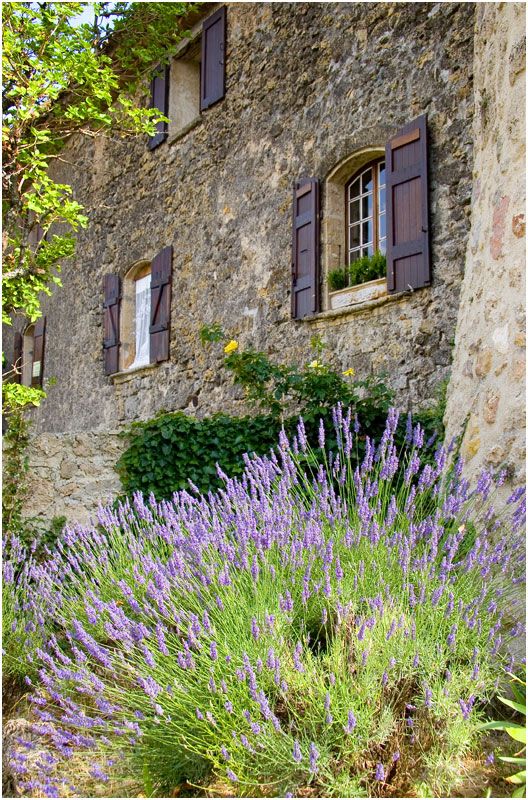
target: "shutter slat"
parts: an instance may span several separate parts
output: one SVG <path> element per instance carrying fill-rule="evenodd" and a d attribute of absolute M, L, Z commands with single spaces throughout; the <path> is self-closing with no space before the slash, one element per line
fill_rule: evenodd
<path fill-rule="evenodd" d="M 155 256 L 152 262 L 151 279 L 151 296 L 150 337 L 150 363 L 160 362 L 169 359 L 171 295 L 172 265 L 173 247 L 168 245 Z"/>
<path fill-rule="evenodd" d="M 302 179 L 295 184 L 293 194 L 292 268 L 292 318 L 299 319 L 319 311 L 319 183 L 316 178 Z"/>
<path fill-rule="evenodd" d="M 21 383 L 22 377 L 23 340 L 23 335 L 17 330 L 14 335 L 13 358 L 13 363 L 12 367 L 13 371 L 13 382 L 17 383 Z"/>
<path fill-rule="evenodd" d="M 168 116 L 169 88 L 169 66 L 165 66 L 161 72 L 157 72 L 153 77 L 151 81 L 151 97 L 150 108 L 157 108 L 163 115 Z M 159 146 L 167 137 L 168 133 L 168 126 L 167 122 L 158 122 L 156 126 L 156 134 L 148 140 L 148 148 L 152 150 Z"/>
<path fill-rule="evenodd" d="M 43 379 L 44 357 L 45 336 L 46 322 L 46 317 L 43 316 L 38 319 L 35 325 L 34 332 L 32 373 L 31 386 L 39 388 L 42 387 Z"/>
<path fill-rule="evenodd" d="M 226 24 L 227 14 L 224 6 L 204 21 L 202 28 L 200 94 L 200 111 L 205 110 L 225 96 L 225 76 Z"/>
<path fill-rule="evenodd" d="M 409 123 L 387 142 L 386 149 L 387 241 L 387 277 L 388 291 L 392 293 L 429 286 L 431 281 L 429 242 L 428 205 L 427 134 L 426 115 L 422 115 Z"/>
<path fill-rule="evenodd" d="M 121 292 L 120 291 L 120 279 L 118 274 L 106 274 L 103 279 L 104 301 L 103 305 L 104 313 L 104 337 L 103 342 L 105 375 L 113 374 L 119 371 L 119 319 Z"/>

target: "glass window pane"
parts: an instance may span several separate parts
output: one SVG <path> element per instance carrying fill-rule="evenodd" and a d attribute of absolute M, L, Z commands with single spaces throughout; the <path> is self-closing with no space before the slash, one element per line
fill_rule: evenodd
<path fill-rule="evenodd" d="M 349 230 L 349 249 L 359 246 L 360 242 L 360 225 L 352 225 Z"/>
<path fill-rule="evenodd" d="M 380 239 L 385 238 L 386 234 L 386 214 L 381 214 L 379 218 L 379 235 Z"/>
<path fill-rule="evenodd" d="M 360 220 L 360 199 L 351 202 L 349 207 L 350 211 L 350 223 L 357 222 Z"/>
<path fill-rule="evenodd" d="M 150 363 L 150 341 L 149 337 L 150 315 L 150 293 L 151 274 L 135 281 L 136 298 L 135 321 L 136 334 L 135 339 L 136 349 L 134 362 L 130 367 L 135 367 Z"/>
<path fill-rule="evenodd" d="M 372 221 L 367 221 L 362 223 L 362 244 L 366 244 L 372 242 L 373 236 L 373 228 Z"/>
<path fill-rule="evenodd" d="M 360 251 L 359 249 L 354 251 L 350 252 L 349 257 L 349 262 L 351 263 L 360 258 Z"/>
<path fill-rule="evenodd" d="M 367 246 L 369 247 L 364 247 L 362 250 L 362 255 L 365 256 L 369 256 L 373 255 L 373 246 L 371 245 Z"/>
<path fill-rule="evenodd" d="M 351 199 L 358 196 L 360 193 L 360 182 L 359 178 L 353 182 L 349 188 L 349 198 Z"/>
<path fill-rule="evenodd" d="M 362 198 L 362 218 L 364 219 L 372 215 L 372 204 L 373 198 L 372 193 Z"/>
<path fill-rule="evenodd" d="M 362 187 L 362 193 L 372 191 L 373 182 L 372 179 L 372 169 L 368 169 L 361 177 Z"/>
<path fill-rule="evenodd" d="M 380 239 L 379 248 L 380 252 L 384 254 L 386 253 L 386 239 L 382 239 L 381 241 Z"/>
<path fill-rule="evenodd" d="M 385 184 L 385 162 L 381 162 L 379 166 L 379 184 L 380 186 Z"/>
<path fill-rule="evenodd" d="M 385 211 L 386 203 L 386 188 L 381 188 L 379 194 L 379 211 L 381 212 Z"/>

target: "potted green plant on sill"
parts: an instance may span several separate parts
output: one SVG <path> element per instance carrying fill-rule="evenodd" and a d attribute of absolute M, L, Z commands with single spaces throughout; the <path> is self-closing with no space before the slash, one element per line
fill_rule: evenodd
<path fill-rule="evenodd" d="M 327 279 L 330 295 L 330 307 L 334 309 L 360 302 L 375 299 L 385 293 L 386 257 L 381 251 L 369 256 L 364 256 L 351 263 L 347 266 L 338 268 L 329 272 Z"/>

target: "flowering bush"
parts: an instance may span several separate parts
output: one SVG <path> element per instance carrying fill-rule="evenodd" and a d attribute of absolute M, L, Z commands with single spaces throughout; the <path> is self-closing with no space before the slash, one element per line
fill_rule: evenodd
<path fill-rule="evenodd" d="M 437 793 L 446 795 L 459 778 L 462 760 L 478 738 L 483 706 L 495 691 L 503 666 L 513 667 L 506 643 L 521 630 L 512 611 L 523 568 L 524 490 L 515 491 L 501 514 L 490 505 L 495 479 L 484 473 L 473 491 L 461 474 L 461 462 L 449 468 L 446 448 L 438 447 L 434 464 L 422 463 L 423 430 L 407 424 L 407 450 L 398 453 L 394 440 L 398 414 L 392 410 L 378 446 L 367 438 L 365 457 L 356 467 L 352 458 L 358 428 L 339 406 L 333 412 L 339 451 L 310 471 L 303 421 L 291 445 L 283 432 L 277 455 L 247 459 L 245 474 L 208 497 L 181 491 L 170 501 L 145 500 L 139 494 L 116 509 L 100 509 L 98 526 L 66 529 L 56 553 L 42 564 L 29 563 L 25 616 L 44 642 L 34 651 L 40 675 L 32 695 L 39 733 L 53 743 L 55 752 L 40 762 L 41 776 L 26 781 L 25 789 L 47 794 L 70 791 L 69 758 L 83 753 L 96 780 L 131 774 L 146 793 L 166 795 L 185 780 L 220 794 L 282 796 L 298 792 L 328 796 L 402 796 L 423 780 Z M 24 785 L 27 753 L 17 752 L 12 759 Z M 318 441 L 323 454 L 326 433 L 322 424 Z"/>

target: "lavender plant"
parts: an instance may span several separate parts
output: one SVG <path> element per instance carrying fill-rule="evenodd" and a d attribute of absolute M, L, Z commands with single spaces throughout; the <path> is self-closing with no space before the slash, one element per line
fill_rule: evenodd
<path fill-rule="evenodd" d="M 359 432 L 358 423 L 338 405 L 333 414 L 339 450 L 314 468 L 302 421 L 291 444 L 283 432 L 277 454 L 247 459 L 243 477 L 225 480 L 225 488 L 206 497 L 194 491 L 176 493 L 171 502 L 138 496 L 115 509 L 101 507 L 97 526 L 66 528 L 57 551 L 44 562 L 28 566 L 28 608 L 47 611 L 39 629 L 45 643 L 35 651 L 41 669 L 32 696 L 39 734 L 53 744 L 53 753 L 41 765 L 41 776 L 24 781 L 27 753 L 15 752 L 11 760 L 25 790 L 51 795 L 70 791 L 69 759 L 83 753 L 95 780 L 136 775 L 138 788 L 165 795 L 183 781 L 235 796 L 287 796 L 301 789 L 323 796 L 388 796 L 412 791 L 415 781 L 426 781 L 436 793 L 446 795 L 457 781 L 462 759 L 478 742 L 483 706 L 495 691 L 504 666 L 514 668 L 507 644 L 522 627 L 515 620 L 515 595 L 523 574 L 524 489 L 517 489 L 501 511 L 492 507 L 493 487 L 505 478 L 484 473 L 473 490 L 463 476 L 461 461 L 450 467 L 446 447 L 439 446 L 434 464 L 422 464 L 423 430 L 408 420 L 405 449 L 398 453 L 394 440 L 399 414 L 391 410 L 379 444 L 366 440 L 365 457 L 357 467 L 352 456 Z M 318 444 L 323 454 L 326 431 L 321 424 Z"/>

